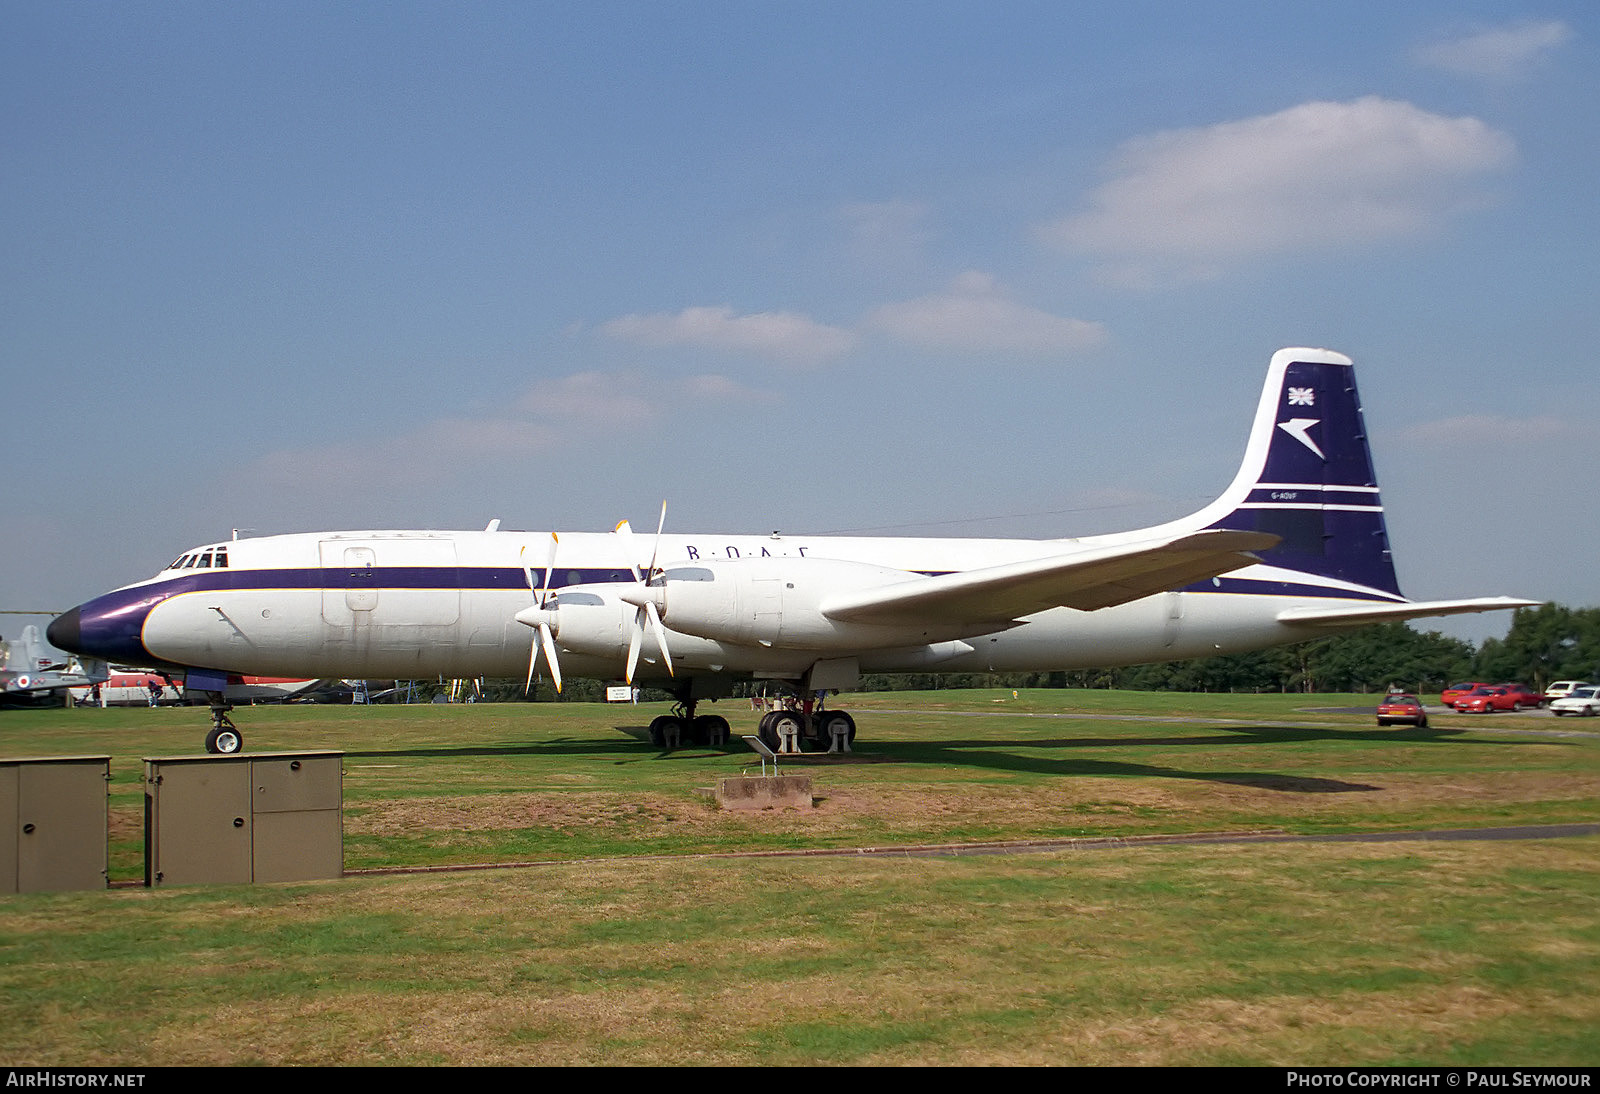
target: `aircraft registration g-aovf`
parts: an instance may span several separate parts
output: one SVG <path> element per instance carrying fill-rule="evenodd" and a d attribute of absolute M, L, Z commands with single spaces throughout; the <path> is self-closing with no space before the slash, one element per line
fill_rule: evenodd
<path fill-rule="evenodd" d="M 47 630 L 53 645 L 90 658 L 185 671 L 190 691 L 215 691 L 207 749 L 229 753 L 243 747 L 219 690 L 228 674 L 324 677 L 531 676 L 541 658 L 559 688 L 563 677 L 621 678 L 666 688 L 679 705 L 650 725 L 654 743 L 725 740 L 730 725 L 718 715 L 696 715 L 697 703 L 729 695 L 735 680 L 771 679 L 807 696 L 854 688 L 862 673 L 1062 670 L 1175 660 L 1268 647 L 1378 621 L 1513 608 L 1535 603 L 1504 597 L 1414 602 L 1399 593 L 1350 358 L 1325 349 L 1283 349 L 1273 356 L 1240 471 L 1218 499 L 1186 518 L 1126 533 L 1041 540 L 664 534 L 634 536 L 625 521 L 610 533 L 541 533 L 498 530 L 317 532 L 239 539 L 193 548 L 152 578 L 102 595 L 58 617 Z M 759 732 L 773 748 L 801 739 L 847 748 L 856 728 L 848 712 L 823 706 L 767 713 Z"/>

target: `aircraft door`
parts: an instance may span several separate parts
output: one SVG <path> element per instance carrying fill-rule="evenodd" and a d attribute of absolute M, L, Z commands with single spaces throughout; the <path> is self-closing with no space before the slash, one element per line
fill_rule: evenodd
<path fill-rule="evenodd" d="M 750 582 L 747 588 L 749 600 L 744 606 L 751 621 L 752 635 L 758 643 L 775 643 L 782 639 L 783 609 L 783 581 L 781 576 L 769 577 L 763 574 Z"/>
<path fill-rule="evenodd" d="M 338 627 L 379 628 L 394 632 L 395 640 L 445 637 L 417 632 L 415 628 L 454 627 L 460 620 L 460 591 L 454 544 L 445 537 L 417 536 L 356 543 L 346 540 L 324 540 L 319 544 L 322 576 L 322 615 L 325 622 Z M 382 550 L 384 567 L 379 571 L 377 553 Z"/>
<path fill-rule="evenodd" d="M 375 551 L 368 547 L 346 547 L 343 552 L 344 596 L 346 606 L 353 612 L 368 612 L 377 608 L 378 592 L 376 586 Z"/>
<path fill-rule="evenodd" d="M 353 546 L 336 541 L 320 543 L 323 578 L 322 613 L 325 622 L 338 626 L 363 625 L 370 624 L 379 599 L 375 550 L 367 546 Z"/>

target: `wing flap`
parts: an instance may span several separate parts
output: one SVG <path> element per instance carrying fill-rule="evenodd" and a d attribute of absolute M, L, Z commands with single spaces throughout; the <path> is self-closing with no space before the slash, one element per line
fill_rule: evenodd
<path fill-rule="evenodd" d="M 1242 568 L 1260 561 L 1250 552 L 1268 549 L 1279 542 L 1279 537 L 1265 533 L 1222 530 L 1205 531 L 900 582 L 839 594 L 820 605 L 823 615 L 842 622 L 900 624 L 911 622 L 1001 622 L 1062 606 L 1089 611 L 1120 604 Z"/>

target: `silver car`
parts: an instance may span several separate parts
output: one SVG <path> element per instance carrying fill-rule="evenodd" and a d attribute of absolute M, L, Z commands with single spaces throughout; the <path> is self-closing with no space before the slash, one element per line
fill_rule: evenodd
<path fill-rule="evenodd" d="M 1600 713 L 1600 687 L 1588 685 L 1575 688 L 1567 695 L 1552 701 L 1549 708 L 1557 717 L 1569 714 L 1593 717 Z"/>

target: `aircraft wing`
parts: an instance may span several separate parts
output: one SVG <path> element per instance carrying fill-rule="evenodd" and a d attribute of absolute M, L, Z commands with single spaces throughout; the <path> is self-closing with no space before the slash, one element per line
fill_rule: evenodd
<path fill-rule="evenodd" d="M 1341 627 L 1397 620 L 1538 606 L 1540 602 L 1508 597 L 1487 597 L 1481 598 L 1438 601 L 1395 603 L 1340 607 L 1300 607 L 1285 610 L 1276 617 L 1280 622 L 1318 627 Z"/>
<path fill-rule="evenodd" d="M 1267 533 L 1206 529 L 1195 533 L 1081 551 L 851 591 L 826 599 L 819 608 L 830 619 L 859 623 L 900 624 L 911 622 L 1002 622 L 1061 606 L 1090 611 L 1125 603 L 1248 566 L 1260 561 L 1249 552 L 1269 549 L 1281 538 Z"/>

